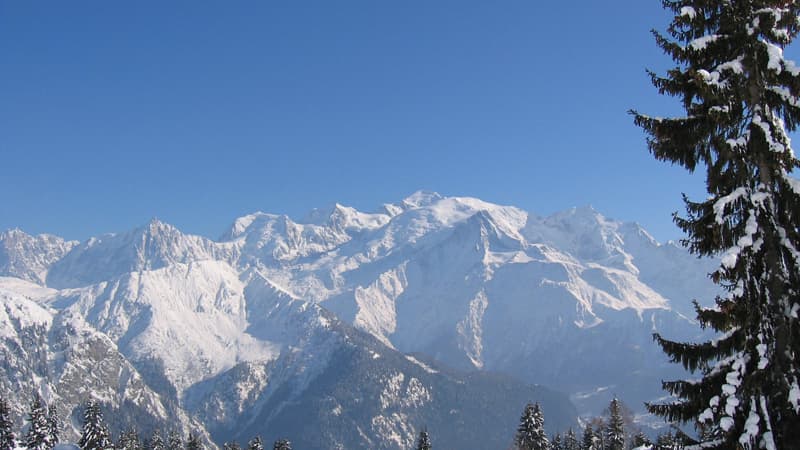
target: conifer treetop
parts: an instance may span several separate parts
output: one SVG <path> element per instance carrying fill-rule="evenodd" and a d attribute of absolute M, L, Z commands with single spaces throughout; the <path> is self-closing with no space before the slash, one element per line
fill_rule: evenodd
<path fill-rule="evenodd" d="M 800 69 L 782 53 L 798 34 L 799 1 L 663 0 L 664 7 L 675 13 L 666 35 L 654 31 L 657 44 L 678 64 L 663 75 L 649 74 L 659 93 L 679 97 L 686 113 L 684 117 L 658 118 L 634 112 L 635 122 L 648 133 L 648 147 L 656 158 L 680 165 L 691 171 L 704 168 L 708 198 L 698 202 L 685 198 L 687 217 L 675 217 L 676 224 L 688 235 L 684 242 L 696 255 L 720 257 L 721 264 L 711 277 L 725 292 L 711 308 L 696 307 L 700 324 L 721 333 L 716 340 L 700 343 L 676 343 L 656 334 L 656 339 L 670 359 L 702 374 L 702 380 L 664 382 L 664 388 L 680 400 L 671 404 L 649 405 L 650 411 L 675 422 L 694 422 L 699 429 L 704 448 L 779 448 L 781 443 L 800 442 L 800 404 L 799 371 L 796 356 L 800 351 L 800 251 L 800 182 L 790 174 L 799 166 L 788 135 L 800 122 Z"/>

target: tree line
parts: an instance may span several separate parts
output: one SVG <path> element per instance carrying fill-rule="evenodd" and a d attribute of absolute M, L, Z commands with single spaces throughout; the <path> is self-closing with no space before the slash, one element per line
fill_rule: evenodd
<path fill-rule="evenodd" d="M 527 404 L 520 419 L 513 445 L 511 450 L 628 450 L 635 449 L 662 450 L 678 450 L 691 442 L 688 436 L 677 429 L 660 434 L 654 442 L 633 424 L 630 412 L 619 399 L 613 398 L 603 416 L 587 420 L 581 433 L 577 433 L 571 428 L 564 433 L 557 433 L 548 437 L 544 425 L 544 412 L 538 403 Z"/>
<path fill-rule="evenodd" d="M 76 445 L 82 450 L 204 450 L 205 446 L 199 436 L 190 432 L 185 438 L 178 430 L 173 429 L 166 433 L 156 431 L 149 437 L 143 439 L 133 427 L 119 433 L 117 441 L 113 440 L 111 433 L 104 419 L 99 403 L 94 400 L 89 400 L 85 403 L 80 438 Z M 39 394 L 35 394 L 27 414 L 27 425 L 20 434 L 15 433 L 9 404 L 5 398 L 0 397 L 0 450 L 14 450 L 19 447 L 24 447 L 28 450 L 51 450 L 60 440 L 63 424 L 54 405 L 47 406 Z M 261 436 L 256 436 L 248 442 L 246 450 L 265 450 Z M 287 439 L 279 439 L 273 443 L 273 450 L 292 450 L 292 443 Z M 234 442 L 224 444 L 224 450 L 242 450 L 238 443 Z"/>
<path fill-rule="evenodd" d="M 678 428 L 660 434 L 654 442 L 640 430 L 634 427 L 630 412 L 619 399 L 615 398 L 610 403 L 605 415 L 587 420 L 580 434 L 571 428 L 563 434 L 557 433 L 548 437 L 544 424 L 544 412 L 538 403 L 527 403 L 521 416 L 513 442 L 509 450 L 630 450 L 634 449 L 649 450 L 678 450 L 696 442 Z M 433 450 L 431 435 L 426 428 L 420 432 L 414 450 Z"/>

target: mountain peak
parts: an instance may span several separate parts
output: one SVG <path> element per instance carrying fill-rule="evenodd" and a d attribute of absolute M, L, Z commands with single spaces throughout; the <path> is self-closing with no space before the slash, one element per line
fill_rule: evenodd
<path fill-rule="evenodd" d="M 153 217 L 144 225 L 137 230 L 148 235 L 157 235 L 167 233 L 181 232 L 177 228 L 170 224 L 162 221 L 156 217 Z"/>
<path fill-rule="evenodd" d="M 47 234 L 31 235 L 17 228 L 0 232 L 0 276 L 15 276 L 39 284 L 44 284 L 45 278 L 50 266 L 66 254 L 78 243 L 74 241 L 66 241 L 59 237 Z"/>
<path fill-rule="evenodd" d="M 0 240 L 11 239 L 9 238 L 26 237 L 30 237 L 31 235 L 27 233 L 18 227 L 13 228 L 9 229 L 0 232 Z"/>
<path fill-rule="evenodd" d="M 408 208 L 416 208 L 429 206 L 444 198 L 443 196 L 438 193 L 433 191 L 419 190 L 402 200 L 402 204 Z"/>

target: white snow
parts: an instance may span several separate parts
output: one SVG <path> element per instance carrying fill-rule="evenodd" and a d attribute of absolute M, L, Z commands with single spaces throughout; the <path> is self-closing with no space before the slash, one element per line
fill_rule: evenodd
<path fill-rule="evenodd" d="M 742 446 L 746 448 L 750 447 L 755 440 L 755 437 L 758 436 L 760 429 L 759 425 L 760 419 L 758 413 L 755 399 L 753 398 L 751 401 L 749 408 L 749 413 L 744 426 L 744 433 L 739 437 L 739 441 Z"/>
<path fill-rule="evenodd" d="M 31 327 L 37 325 L 41 325 L 49 327 L 53 319 L 52 313 L 36 302 L 25 296 L 12 291 L 7 290 L 0 285 L 0 337 L 9 338 L 15 337 L 17 328 Z"/>
<path fill-rule="evenodd" d="M 689 6 L 682 6 L 680 12 L 680 16 L 686 17 L 690 20 L 694 20 L 697 15 L 696 11 L 693 7 Z"/>
<path fill-rule="evenodd" d="M 800 413 L 800 386 L 798 386 L 798 382 L 795 380 L 791 385 L 788 397 L 790 405 L 794 408 L 796 412 Z"/>
<path fill-rule="evenodd" d="M 720 419 L 719 425 L 720 423 L 720 428 L 725 431 L 729 431 L 732 427 L 734 425 L 734 421 L 732 417 L 726 416 L 725 416 Z"/>
<path fill-rule="evenodd" d="M 720 72 L 716 71 L 709 72 L 704 69 L 698 69 L 697 74 L 701 76 L 703 80 L 703 82 L 710 86 L 713 86 L 719 88 L 723 88 L 727 85 L 727 81 L 721 80 L 721 76 Z"/>
<path fill-rule="evenodd" d="M 428 365 L 423 363 L 417 359 L 410 355 L 405 355 L 406 359 L 413 363 L 417 365 L 427 372 L 433 374 L 439 373 L 438 371 L 433 369 L 429 366 Z"/>
<path fill-rule="evenodd" d="M 714 42 L 721 38 L 722 36 L 716 34 L 712 35 L 707 35 L 693 40 L 689 42 L 688 47 L 696 51 L 700 51 L 705 49 L 709 44 Z"/>
<path fill-rule="evenodd" d="M 722 197 L 714 203 L 713 208 L 715 215 L 715 222 L 720 225 L 724 224 L 725 218 L 725 208 L 729 205 L 735 202 L 746 195 L 748 194 L 748 189 L 744 187 L 739 187 L 729 194 Z"/>
<path fill-rule="evenodd" d="M 785 182 L 789 185 L 792 190 L 796 195 L 800 195 L 800 179 L 795 178 L 789 175 L 784 172 L 782 175 Z"/>
<path fill-rule="evenodd" d="M 767 41 L 762 40 L 767 49 L 768 55 L 768 63 L 767 65 L 768 69 L 774 70 L 776 73 L 780 73 L 783 69 L 783 49 L 772 43 Z"/>
<path fill-rule="evenodd" d="M 717 66 L 716 71 L 718 72 L 729 71 L 735 74 L 741 74 L 745 71 L 742 64 L 744 57 L 740 56 L 734 60 L 726 62 Z"/>
<path fill-rule="evenodd" d="M 748 218 L 745 225 L 745 234 L 738 240 L 736 245 L 727 250 L 721 257 L 721 263 L 724 268 L 731 269 L 735 266 L 742 251 L 754 245 L 753 237 L 758 231 L 755 209 L 751 209 L 748 213 Z M 755 194 L 751 195 L 751 199 L 754 199 L 754 204 L 757 200 Z"/>

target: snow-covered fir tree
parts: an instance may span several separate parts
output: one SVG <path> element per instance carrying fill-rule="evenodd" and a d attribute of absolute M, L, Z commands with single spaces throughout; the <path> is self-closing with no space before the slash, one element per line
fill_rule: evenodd
<path fill-rule="evenodd" d="M 564 447 L 561 435 L 558 432 L 556 435 L 552 437 L 551 441 L 550 450 L 564 450 Z"/>
<path fill-rule="evenodd" d="M 620 402 L 617 398 L 613 398 L 609 406 L 608 411 L 609 418 L 605 428 L 605 449 L 610 450 L 625 450 L 625 435 L 624 424 L 622 414 L 622 408 Z"/>
<path fill-rule="evenodd" d="M 416 445 L 416 450 L 432 450 L 432 445 L 429 434 L 427 429 L 423 429 L 419 434 Z"/>
<path fill-rule="evenodd" d="M 676 217 L 676 224 L 689 235 L 684 243 L 698 256 L 720 255 L 722 264 L 711 276 L 727 292 L 710 308 L 697 307 L 699 323 L 720 333 L 719 339 L 700 343 L 680 343 L 656 336 L 665 353 L 688 369 L 701 374 L 701 381 L 665 381 L 664 388 L 680 400 L 672 403 L 649 405 L 650 411 L 674 422 L 693 422 L 705 430 L 703 448 L 789 448 L 800 442 L 800 315 L 800 182 L 789 174 L 798 166 L 787 131 L 794 131 L 800 120 L 800 68 L 783 57 L 783 49 L 797 36 L 799 0 L 663 0 L 663 4 L 675 14 L 666 35 L 656 33 L 656 42 L 678 65 L 664 75 L 652 74 L 652 80 L 660 93 L 679 97 L 686 112 L 685 117 L 657 118 L 635 113 L 635 122 L 649 134 L 648 146 L 656 158 L 681 165 L 690 171 L 704 169 L 708 199 L 698 202 L 686 199 L 687 217 Z"/>
<path fill-rule="evenodd" d="M 203 450 L 203 445 L 199 438 L 196 434 L 190 432 L 186 444 L 186 450 Z M 236 446 L 240 448 L 237 442 Z"/>
<path fill-rule="evenodd" d="M 521 417 L 517 432 L 515 438 L 515 448 L 519 450 L 547 450 L 549 447 L 549 441 L 545 432 L 543 413 L 538 403 L 532 404 L 527 404 Z"/>
<path fill-rule="evenodd" d="M 116 446 L 116 450 L 143 450 L 143 447 L 137 432 L 134 428 L 128 428 L 127 430 L 123 431 L 120 435 Z"/>
<path fill-rule="evenodd" d="M 113 447 L 108 429 L 104 421 L 101 409 L 98 403 L 93 400 L 89 400 L 86 404 L 83 417 L 83 425 L 80 439 L 77 445 L 83 450 L 105 450 L 112 449 Z"/>
<path fill-rule="evenodd" d="M 0 450 L 13 450 L 16 446 L 16 436 L 13 430 L 13 422 L 11 419 L 11 413 L 10 406 L 4 397 L 0 396 Z"/>
<path fill-rule="evenodd" d="M 180 433 L 174 429 L 169 432 L 167 440 L 167 450 L 183 450 L 184 447 L 183 440 Z"/>
<path fill-rule="evenodd" d="M 592 424 L 587 424 L 584 430 L 581 445 L 581 450 L 601 450 L 599 443 L 599 439 L 597 438 L 591 425 Z"/>
<path fill-rule="evenodd" d="M 144 446 L 145 450 L 165 450 L 166 446 L 163 438 L 158 430 L 155 430 L 150 438 L 145 441 Z"/>
<path fill-rule="evenodd" d="M 580 444 L 576 435 L 573 429 L 570 427 L 564 437 L 564 450 L 580 450 Z"/>
<path fill-rule="evenodd" d="M 50 426 L 48 422 L 47 407 L 38 392 L 34 397 L 30 405 L 28 416 L 28 430 L 24 437 L 25 446 L 30 450 L 47 450 L 53 447 L 55 443 L 51 439 Z"/>
<path fill-rule="evenodd" d="M 61 419 L 58 413 L 56 405 L 49 405 L 47 411 L 47 418 L 49 439 L 51 443 L 51 447 L 59 442 L 62 425 Z"/>
<path fill-rule="evenodd" d="M 274 442 L 273 450 L 292 450 L 291 443 L 288 439 L 280 439 Z"/>
<path fill-rule="evenodd" d="M 248 446 L 248 450 L 264 450 L 263 442 L 261 436 L 257 436 L 255 437 L 249 441 Z"/>
<path fill-rule="evenodd" d="M 633 438 L 632 445 L 634 448 L 646 446 L 650 446 L 653 444 L 648 437 L 640 430 Z"/>

